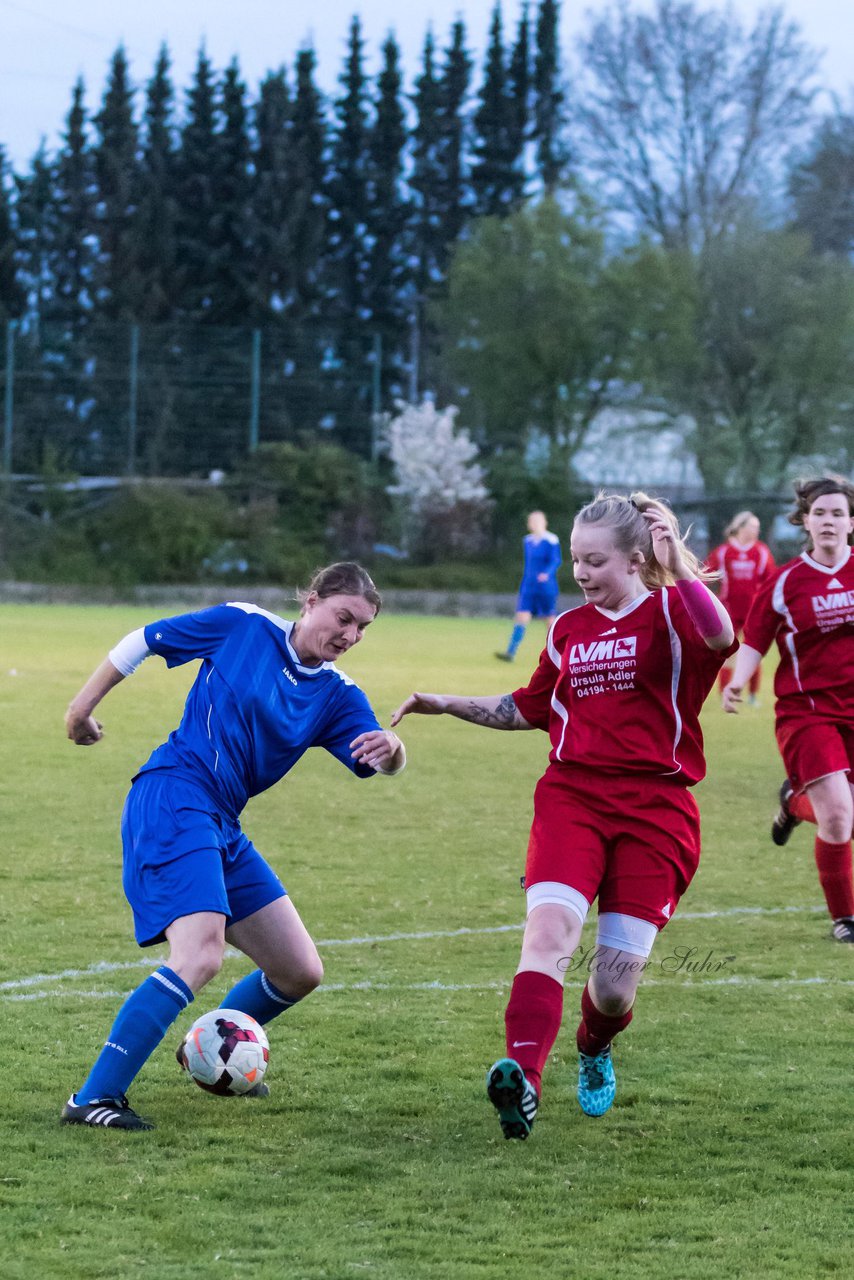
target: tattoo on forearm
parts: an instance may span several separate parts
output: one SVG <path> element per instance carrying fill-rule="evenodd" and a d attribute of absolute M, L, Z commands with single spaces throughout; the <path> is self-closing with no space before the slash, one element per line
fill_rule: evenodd
<path fill-rule="evenodd" d="M 470 701 L 465 708 L 465 718 L 472 722 L 497 729 L 510 730 L 521 727 L 518 712 L 512 694 L 503 694 L 496 707 L 485 707 L 476 701 Z"/>

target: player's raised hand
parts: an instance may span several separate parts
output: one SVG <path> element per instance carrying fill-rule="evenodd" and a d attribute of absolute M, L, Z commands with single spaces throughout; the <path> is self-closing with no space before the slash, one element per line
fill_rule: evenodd
<path fill-rule="evenodd" d="M 673 525 L 659 512 L 653 509 L 641 512 L 646 521 L 652 538 L 653 552 L 657 561 L 666 569 L 677 576 L 686 571 Z"/>
<path fill-rule="evenodd" d="M 390 722 L 393 728 L 408 714 L 438 715 L 445 713 L 447 700 L 444 695 L 414 692 L 395 710 L 391 717 Z"/>

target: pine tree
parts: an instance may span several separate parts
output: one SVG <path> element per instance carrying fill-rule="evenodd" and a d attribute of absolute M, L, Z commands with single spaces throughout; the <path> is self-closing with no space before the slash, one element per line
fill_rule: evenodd
<path fill-rule="evenodd" d="M 217 322 L 233 325 L 245 325 L 249 314 L 251 294 L 251 249 L 249 241 L 252 188 L 245 84 L 241 81 L 237 62 L 234 58 L 226 70 L 220 92 L 222 127 L 217 139 L 215 181 L 216 212 L 211 228 L 211 241 L 214 275 L 211 316 Z"/>
<path fill-rule="evenodd" d="M 401 99 L 400 51 L 393 36 L 389 35 L 383 46 L 383 66 L 377 81 L 374 122 L 369 139 L 370 169 L 368 221 L 368 258 L 367 297 L 372 332 L 380 334 L 382 346 L 382 381 L 385 386 L 395 367 L 399 367 L 404 357 L 400 347 L 407 305 L 406 286 L 408 268 L 405 242 L 408 208 L 403 192 L 403 160 L 407 137 L 405 117 Z"/>
<path fill-rule="evenodd" d="M 174 91 L 170 76 L 170 58 L 165 44 L 160 49 L 152 77 L 147 84 L 145 113 L 145 137 L 142 150 L 139 203 L 135 223 L 139 265 L 144 287 L 138 316 L 140 320 L 163 322 L 173 318 L 176 303 L 177 255 L 177 205 L 175 194 L 177 163 L 173 121 Z"/>
<path fill-rule="evenodd" d="M 0 320 L 5 321 L 19 317 L 23 309 L 23 297 L 17 278 L 16 251 L 17 247 L 7 176 L 7 166 L 4 150 L 0 146 Z"/>
<path fill-rule="evenodd" d="M 86 470 L 94 422 L 93 412 L 98 400 L 98 344 L 91 337 L 96 310 L 95 299 L 98 280 L 97 233 L 97 189 L 93 155 L 88 136 L 83 81 L 78 79 L 73 90 L 62 143 L 53 165 L 53 201 L 55 213 L 50 240 L 52 295 L 41 337 L 42 364 L 40 371 L 42 394 L 52 395 L 49 436 L 53 448 L 67 464 Z M 36 449 L 34 461 L 44 454 L 44 437 L 40 441 L 38 424 L 34 422 L 29 441 Z"/>
<path fill-rule="evenodd" d="M 106 91 L 101 109 L 95 118 L 99 139 L 95 149 L 95 169 L 98 187 L 98 236 L 99 248 L 96 293 L 99 313 L 106 319 L 133 319 L 140 309 L 142 292 L 133 233 L 134 214 L 139 196 L 138 131 L 133 116 L 133 92 L 129 78 L 129 69 L 124 49 L 120 46 L 112 58 Z"/>
<path fill-rule="evenodd" d="M 38 328 L 42 322 L 50 318 L 53 298 L 53 248 L 57 219 L 53 169 L 43 141 L 32 160 L 29 172 L 15 179 L 17 188 L 16 213 L 19 246 L 19 277 L 26 291 L 28 319 Z"/>
<path fill-rule="evenodd" d="M 94 160 L 87 133 L 87 115 L 84 103 L 85 91 L 82 79 L 78 79 L 74 87 L 62 145 L 56 160 L 55 180 L 57 223 L 54 241 L 54 314 L 78 335 L 93 315 L 96 289 L 96 255 L 92 242 L 96 224 L 96 204 L 97 190 L 94 169 Z"/>
<path fill-rule="evenodd" d="M 409 183 L 414 195 L 412 219 L 412 251 L 415 264 L 415 286 L 418 299 L 423 301 L 441 277 L 443 259 L 444 231 L 442 224 L 443 203 L 442 136 L 442 88 L 435 65 L 435 46 L 432 32 L 428 30 L 423 47 L 421 72 L 415 82 L 414 102 L 416 117 L 413 131 L 412 166 Z"/>
<path fill-rule="evenodd" d="M 546 193 L 551 194 L 562 181 L 568 162 L 567 151 L 563 137 L 564 119 L 564 95 L 560 82 L 559 47 L 559 0 L 541 0 L 537 21 L 533 79 L 534 101 L 534 119 L 533 138 L 536 143 L 536 159 L 538 172 Z"/>
<path fill-rule="evenodd" d="M 331 313 L 344 320 L 347 325 L 364 318 L 367 308 L 366 290 L 367 258 L 366 233 L 368 209 L 368 175 L 369 171 L 367 85 L 363 65 L 363 41 L 358 16 L 351 21 L 345 67 L 339 80 L 343 91 L 335 105 L 337 124 L 331 146 L 330 211 L 327 263 Z"/>
<path fill-rule="evenodd" d="M 326 130 L 321 97 L 314 81 L 316 60 L 313 50 L 307 48 L 299 51 L 296 62 L 296 87 L 291 130 L 291 211 L 290 216 L 294 271 L 292 311 L 301 318 L 318 315 L 321 303 L 321 267 L 327 220 L 328 200 L 326 189 Z"/>
<path fill-rule="evenodd" d="M 493 12 L 480 101 L 474 119 L 477 136 L 474 150 L 477 158 L 472 170 L 472 184 L 475 200 L 475 211 L 478 216 L 502 216 L 510 210 L 516 198 L 517 182 L 513 136 L 514 125 L 512 100 L 509 94 L 507 61 L 503 41 L 503 30 L 500 3 L 496 3 Z"/>
<path fill-rule="evenodd" d="M 471 207 L 466 180 L 465 163 L 468 129 L 465 114 L 465 106 L 470 84 L 472 64 L 465 47 L 465 25 L 459 18 L 453 25 L 450 45 L 446 51 L 440 86 L 439 198 L 441 225 L 441 249 L 439 257 L 439 270 L 444 277 L 449 253 L 470 215 Z"/>
<path fill-rule="evenodd" d="M 523 2 L 516 40 L 509 60 L 507 84 L 507 92 L 509 100 L 508 123 L 508 158 L 512 165 L 513 174 L 509 192 L 510 207 L 513 211 L 521 205 L 525 197 L 526 175 L 526 147 L 529 131 L 531 87 L 532 83 L 528 12 L 527 3 Z"/>
<path fill-rule="evenodd" d="M 192 85 L 187 95 L 187 117 L 181 134 L 178 158 L 177 213 L 179 280 L 178 306 L 186 318 L 206 319 L 211 316 L 213 304 L 214 272 L 210 241 L 210 229 L 217 215 L 216 180 L 218 162 L 217 113 L 212 66 L 202 49 L 198 57 Z"/>
<path fill-rule="evenodd" d="M 254 322 L 264 318 L 281 316 L 293 299 L 294 277 L 292 222 L 294 201 L 299 198 L 292 188 L 291 134 L 293 106 L 284 68 L 266 75 L 260 86 L 259 98 L 254 108 L 254 130 L 256 139 L 252 160 L 255 178 L 252 208 L 252 234 L 253 256 L 251 313 Z"/>

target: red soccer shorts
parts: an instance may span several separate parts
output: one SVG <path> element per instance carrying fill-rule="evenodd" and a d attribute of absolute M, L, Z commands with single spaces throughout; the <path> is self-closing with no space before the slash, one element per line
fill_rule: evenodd
<path fill-rule="evenodd" d="M 610 775 L 551 764 L 537 785 L 534 797 L 534 818 L 529 841 L 525 875 L 525 890 L 540 882 L 551 881 L 570 886 L 592 903 L 597 896 L 599 912 L 615 912 L 645 920 L 663 929 L 694 875 L 700 858 L 699 812 L 693 797 L 684 785 L 650 776 Z"/>
<path fill-rule="evenodd" d="M 814 714 L 810 717 L 796 716 L 782 716 L 777 718 L 776 731 L 778 745 L 788 777 L 796 793 L 800 793 L 809 784 L 832 773 L 854 771 L 854 725 L 830 718 Z"/>

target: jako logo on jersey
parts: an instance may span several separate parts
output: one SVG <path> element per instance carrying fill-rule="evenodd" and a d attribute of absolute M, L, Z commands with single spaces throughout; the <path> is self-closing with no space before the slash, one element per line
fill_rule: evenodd
<path fill-rule="evenodd" d="M 637 638 L 633 636 L 614 639 L 593 641 L 589 644 L 577 643 L 572 645 L 568 661 L 570 665 L 582 664 L 630 658 L 635 656 L 636 650 Z"/>
<path fill-rule="evenodd" d="M 854 589 L 849 591 L 833 592 L 826 595 L 814 596 L 813 601 L 815 613 L 820 614 L 846 608 L 854 604 Z"/>
<path fill-rule="evenodd" d="M 298 686 L 298 681 L 290 671 L 286 668 L 282 668 L 282 672 L 290 681 L 294 686 Z"/>

